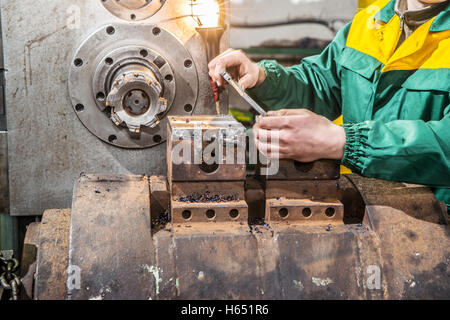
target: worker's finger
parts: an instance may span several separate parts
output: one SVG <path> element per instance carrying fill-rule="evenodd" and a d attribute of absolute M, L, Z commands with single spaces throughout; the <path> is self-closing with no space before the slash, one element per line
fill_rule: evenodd
<path fill-rule="evenodd" d="M 287 109 L 281 109 L 283 110 L 278 110 L 268 111 L 266 115 L 267 116 L 271 117 L 280 116 L 286 116 L 288 111 Z"/>
<path fill-rule="evenodd" d="M 262 141 L 257 140 L 257 145 L 256 145 L 260 153 L 261 152 L 265 157 L 270 158 L 279 158 L 280 153 L 280 149 L 279 146 L 270 144 L 271 143 L 260 142 Z"/>
<path fill-rule="evenodd" d="M 220 58 L 227 55 L 235 50 L 230 48 L 230 49 L 227 50 L 220 54 L 212 60 L 210 62 L 208 65 L 208 68 L 214 70 L 217 63 Z"/>
<path fill-rule="evenodd" d="M 246 57 L 241 51 L 235 50 L 227 54 L 219 57 L 218 57 L 216 62 L 210 66 L 210 77 L 215 81 L 216 81 L 219 86 L 222 86 L 224 81 L 221 75 L 220 76 L 221 71 L 225 70 L 232 67 L 238 67 L 242 64 L 246 62 Z"/>
<path fill-rule="evenodd" d="M 280 140 L 281 131 L 277 130 L 273 130 L 257 129 L 255 132 L 256 137 L 259 141 L 266 142 L 274 144 L 278 144 Z"/>
<path fill-rule="evenodd" d="M 259 121 L 259 126 L 261 129 L 276 130 L 280 130 L 284 128 L 289 128 L 292 120 L 291 117 L 285 116 L 275 116 L 271 117 L 261 117 Z"/>
<path fill-rule="evenodd" d="M 239 83 L 244 90 L 248 88 L 254 87 L 255 85 L 255 79 L 249 74 L 247 74 L 245 75 L 239 79 Z"/>
<path fill-rule="evenodd" d="M 282 109 L 280 110 L 275 110 L 267 112 L 267 116 L 273 117 L 276 116 L 285 116 L 306 115 L 310 113 L 310 111 L 306 109 Z"/>

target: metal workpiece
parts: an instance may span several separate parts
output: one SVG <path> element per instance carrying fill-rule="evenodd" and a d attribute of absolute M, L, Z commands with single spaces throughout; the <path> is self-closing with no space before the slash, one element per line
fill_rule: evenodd
<path fill-rule="evenodd" d="M 169 117 L 167 155 L 168 177 L 169 182 L 176 181 L 244 181 L 246 177 L 245 144 L 246 140 L 246 128 L 231 116 L 195 116 L 193 117 Z"/>
<path fill-rule="evenodd" d="M 291 181 L 314 180 L 335 180 L 339 179 L 340 173 L 340 165 L 339 161 L 325 159 L 307 163 L 290 160 L 283 160 L 279 160 L 279 169 L 276 174 L 268 175 L 264 175 L 261 169 L 268 165 L 260 164 L 258 169 L 263 178 L 268 180 Z"/>
<path fill-rule="evenodd" d="M 101 0 L 102 5 L 109 11 L 116 16 L 121 19 L 129 21 L 137 21 L 146 19 L 156 14 L 162 7 L 165 4 L 166 0 L 105 0 Z"/>
<path fill-rule="evenodd" d="M 71 219 L 68 270 L 73 276 L 79 275 L 82 286 L 68 285 L 67 299 L 97 299 L 110 298 L 135 299 L 150 298 L 158 285 L 151 271 L 155 262 L 151 232 L 150 203 L 150 191 L 148 178 L 143 176 L 105 176 L 87 175 L 79 178 L 75 187 L 71 212 Z"/>
<path fill-rule="evenodd" d="M 69 86 L 73 107 L 79 118 L 90 131 L 105 142 L 122 148 L 145 148 L 157 145 L 165 141 L 166 114 L 192 114 L 198 95 L 198 80 L 196 67 L 190 54 L 176 37 L 166 30 L 156 25 L 137 25 L 116 24 L 105 26 L 92 34 L 80 47 L 74 57 L 69 76 Z M 134 34 L 130 40 L 129 34 Z"/>
<path fill-rule="evenodd" d="M 187 224 L 203 222 L 233 222 L 248 223 L 248 206 L 246 202 L 244 180 L 242 181 L 232 181 L 226 182 L 220 181 L 172 182 L 171 189 L 171 208 L 172 222 L 175 224 Z"/>
<path fill-rule="evenodd" d="M 308 199 L 283 199 L 270 199 L 266 201 L 266 223 L 274 223 L 284 221 L 284 222 L 313 223 L 318 221 L 321 222 L 339 224 L 343 224 L 344 212 L 344 206 L 339 200 L 333 199 L 324 199 L 320 201 L 315 201 Z"/>

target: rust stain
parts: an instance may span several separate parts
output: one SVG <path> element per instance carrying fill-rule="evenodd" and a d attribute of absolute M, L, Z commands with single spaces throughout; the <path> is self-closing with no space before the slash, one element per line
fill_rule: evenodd
<path fill-rule="evenodd" d="M 32 86 L 33 84 L 33 75 L 31 59 L 31 51 L 33 47 L 37 47 L 45 40 L 49 38 L 59 32 L 64 30 L 68 27 L 64 25 L 64 27 L 46 35 L 40 37 L 36 39 L 30 40 L 28 41 L 24 47 L 24 65 L 23 69 L 24 75 L 24 81 L 26 96 L 28 96 L 28 86 Z M 38 44 L 35 46 L 33 45 Z"/>

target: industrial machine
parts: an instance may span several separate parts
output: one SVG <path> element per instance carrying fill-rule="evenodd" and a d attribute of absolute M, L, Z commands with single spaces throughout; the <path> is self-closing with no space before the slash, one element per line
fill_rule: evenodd
<path fill-rule="evenodd" d="M 338 162 L 325 160 L 309 163 L 281 161 L 276 175 L 267 175 L 271 161 L 259 156 L 254 173 L 247 169 L 245 144 L 249 138 L 245 127 L 227 114 L 228 90 L 219 91 L 208 79 L 207 62 L 215 53 L 229 47 L 230 24 L 227 3 L 214 0 L 76 0 L 72 1 L 44 0 L 22 1 L 2 0 L 1 10 L 6 76 L 6 90 L 9 181 L 9 211 L 12 216 L 43 216 L 39 221 L 29 224 L 24 242 L 21 265 L 21 299 L 32 299 L 405 299 L 450 297 L 450 253 L 447 209 L 427 187 L 340 174 Z M 181 163 L 173 157 L 193 156 Z"/>

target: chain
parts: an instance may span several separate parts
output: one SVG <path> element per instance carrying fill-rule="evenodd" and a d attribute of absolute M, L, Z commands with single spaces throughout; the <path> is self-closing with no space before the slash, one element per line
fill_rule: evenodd
<path fill-rule="evenodd" d="M 12 300 L 18 300 L 19 291 L 21 286 L 21 281 L 17 274 L 18 268 L 19 268 L 19 264 L 18 260 L 13 258 L 11 253 L 8 258 L 6 256 L 5 252 L 0 252 L 0 285 L 5 291 L 10 292 Z"/>

